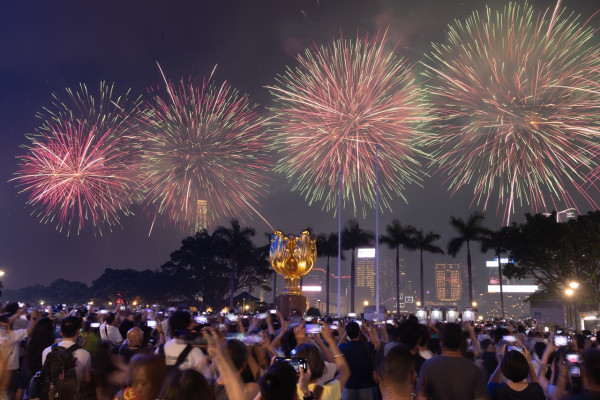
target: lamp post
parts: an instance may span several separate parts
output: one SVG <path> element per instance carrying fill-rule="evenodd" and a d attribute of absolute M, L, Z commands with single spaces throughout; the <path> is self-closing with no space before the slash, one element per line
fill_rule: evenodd
<path fill-rule="evenodd" d="M 567 324 L 569 328 L 572 324 L 571 308 L 568 300 L 567 303 L 567 307 L 566 305 L 567 315 Z M 568 288 L 565 290 L 565 294 L 569 300 L 570 299 L 571 299 L 574 294 L 574 290 L 570 288 Z"/>
<path fill-rule="evenodd" d="M 574 291 L 574 295 L 572 297 L 573 305 L 574 321 L 577 329 L 579 329 L 579 322 L 577 305 L 576 300 L 576 292 L 580 285 L 579 283 L 575 281 L 571 281 L 568 286 Z"/>

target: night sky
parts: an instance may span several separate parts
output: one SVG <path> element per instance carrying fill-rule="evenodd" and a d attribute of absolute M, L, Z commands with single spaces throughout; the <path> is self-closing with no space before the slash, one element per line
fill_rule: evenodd
<path fill-rule="evenodd" d="M 314 44 L 326 43 L 341 33 L 346 37 L 373 35 L 389 27 L 388 46 L 396 46 L 397 54 L 417 63 L 432 41 L 443 41 L 447 25 L 456 18 L 463 19 L 476 9 L 483 10 L 486 3 L 480 0 L 411 0 L 373 1 L 325 0 L 155 1 L 92 1 L 69 0 L 60 2 L 38 1 L 19 1 L 3 2 L 0 20 L 0 267 L 6 271 L 5 288 L 15 289 L 36 283 L 47 284 L 60 277 L 90 283 L 106 268 L 157 268 L 169 259 L 169 254 L 178 248 L 185 233 L 172 225 L 158 225 L 148 237 L 151 221 L 146 210 L 134 208 L 135 216 L 121 219 L 122 226 L 97 238 L 90 229 L 69 237 L 56 230 L 53 224 L 42 225 L 25 205 L 26 197 L 9 181 L 17 169 L 17 155 L 24 153 L 25 136 L 41 124 L 34 114 L 51 103 L 51 93 L 64 94 L 64 88 L 83 82 L 94 91 L 100 81 L 114 82 L 117 93 L 131 88 L 134 94 L 146 94 L 146 87 L 162 83 L 157 61 L 173 81 L 188 76 L 199 81 L 217 65 L 215 81 L 228 80 L 234 88 L 246 93 L 266 111 L 272 100 L 265 86 L 275 83 L 274 77 L 294 62 L 293 56 Z M 443 249 L 454 235 L 449 225 L 450 216 L 465 217 L 481 208 L 471 204 L 472 188 L 464 188 L 451 198 L 439 176 L 424 180 L 423 187 L 409 186 L 405 193 L 409 204 L 396 197 L 391 214 L 388 210 L 380 219 L 380 235 L 392 217 L 427 231 L 432 230 L 442 234 L 439 244 Z M 273 226 L 286 232 L 297 233 L 307 225 L 316 233 L 337 231 L 337 216 L 321 211 L 320 206 L 309 207 L 281 176 L 273 174 L 272 185 L 266 189 L 260 210 Z M 564 0 L 563 5 L 587 18 L 600 8 L 598 0 Z M 485 285 L 485 256 L 474 250 L 474 264 L 479 274 L 475 287 Z M 409 274 L 417 279 L 418 253 L 404 253 Z M 496 216 L 495 202 L 486 214 L 486 224 L 494 229 L 501 225 L 501 215 Z M 271 229 L 257 217 L 243 223 L 256 227 L 258 239 Z M 434 262 L 450 262 L 452 257 L 426 254 L 426 268 L 432 268 Z M 375 230 L 375 219 L 372 211 L 364 221 L 359 215 L 362 228 Z M 526 206 L 517 208 L 514 220 L 521 220 L 524 213 L 532 210 Z M 535 0 L 534 5 L 553 8 L 554 0 Z M 353 216 L 351 209 L 342 212 L 343 223 Z M 466 253 L 461 253 L 454 262 L 466 263 Z M 383 248 L 382 258 L 393 258 L 393 253 Z M 600 17 L 596 16 L 590 24 L 600 27 Z M 579 202 L 581 212 L 589 211 L 585 202 Z M 211 221 L 211 229 L 228 221 Z M 348 256 L 343 268 L 349 272 Z M 430 287 L 433 281 L 430 276 L 425 285 Z"/>

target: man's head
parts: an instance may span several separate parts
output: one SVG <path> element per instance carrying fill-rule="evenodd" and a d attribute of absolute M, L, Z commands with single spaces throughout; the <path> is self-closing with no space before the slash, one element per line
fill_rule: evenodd
<path fill-rule="evenodd" d="M 348 337 L 350 340 L 354 340 L 358 338 L 360 334 L 360 326 L 354 321 L 353 321 L 349 323 L 348 324 L 345 329 L 346 329 L 346 333 Z"/>
<path fill-rule="evenodd" d="M 600 349 L 596 348 L 595 349 L 591 349 L 584 352 L 582 357 L 583 363 L 583 370 L 584 381 L 585 385 L 588 390 L 600 390 Z"/>
<path fill-rule="evenodd" d="M 143 333 L 141 329 L 137 327 L 135 327 L 130 329 L 127 333 L 127 341 L 130 347 L 141 347 L 143 342 Z"/>
<path fill-rule="evenodd" d="M 391 394 L 402 397 L 410 398 L 411 394 L 416 378 L 415 363 L 409 347 L 403 344 L 399 344 L 391 349 L 385 357 L 378 364 L 375 373 L 375 379 L 379 385 L 383 398 L 389 398 Z"/>
<path fill-rule="evenodd" d="M 399 326 L 399 335 L 400 343 L 407 345 L 411 349 L 415 348 L 418 344 L 420 339 L 420 325 L 418 321 L 410 320 L 404 320 Z"/>
<path fill-rule="evenodd" d="M 184 330 L 188 329 L 192 321 L 190 312 L 185 311 L 175 311 L 170 317 L 168 321 L 169 328 L 171 337 L 179 337 Z"/>
<path fill-rule="evenodd" d="M 444 327 L 442 331 L 442 336 L 441 340 L 443 349 L 451 351 L 456 351 L 460 350 L 462 342 L 462 329 L 460 325 L 455 323 L 447 323 Z"/>
<path fill-rule="evenodd" d="M 235 367 L 238 371 L 242 371 L 246 367 L 247 363 L 247 350 L 245 344 L 238 340 L 234 339 L 229 339 L 221 345 L 226 348 L 232 360 Z"/>
<path fill-rule="evenodd" d="M 80 326 L 81 328 L 81 322 L 79 318 L 74 316 L 69 316 L 61 320 L 61 336 L 65 339 L 70 339 L 78 337 Z"/>
<path fill-rule="evenodd" d="M 501 364 L 501 370 L 503 375 L 508 379 L 513 382 L 520 382 L 527 378 L 529 371 L 529 365 L 524 355 L 519 352 L 520 351 L 512 350 L 510 351 L 506 351 L 502 359 Z"/>
<path fill-rule="evenodd" d="M 110 312 L 105 315 L 104 320 L 105 321 L 107 325 L 112 325 L 115 323 L 116 317 L 115 313 Z"/>
<path fill-rule="evenodd" d="M 289 363 L 282 361 L 278 361 L 271 365 L 258 381 L 261 394 L 263 400 L 295 400 L 297 391 L 296 393 L 297 376 L 295 370 Z"/>

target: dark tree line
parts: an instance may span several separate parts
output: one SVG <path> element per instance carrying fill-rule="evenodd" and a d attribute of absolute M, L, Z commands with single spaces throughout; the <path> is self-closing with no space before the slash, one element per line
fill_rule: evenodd
<path fill-rule="evenodd" d="M 242 290 L 271 289 L 273 273 L 268 261 L 269 243 L 267 238 L 262 246 L 255 245 L 252 239 L 255 235 L 255 229 L 241 226 L 237 220 L 232 220 L 230 226 L 217 228 L 212 234 L 204 231 L 183 239 L 180 248 L 172 252 L 168 261 L 155 270 L 108 269 L 89 286 L 84 283 L 59 279 L 46 286 L 38 285 L 27 287 L 16 291 L 4 290 L 4 298 L 36 303 L 42 300 L 48 304 L 63 303 L 83 304 L 91 300 L 102 302 L 122 300 L 127 305 L 137 300 L 142 304 L 187 302 L 216 309 L 232 304 L 233 294 Z M 493 251 L 496 258 L 507 257 L 514 262 L 503 266 L 499 265 L 499 276 L 521 279 L 532 278 L 541 288 L 529 298 L 533 302 L 553 298 L 566 300 L 564 290 L 570 281 L 577 281 L 580 285 L 575 295 L 578 304 L 596 309 L 600 302 L 600 211 L 588 213 L 566 223 L 558 223 L 555 215 L 527 214 L 525 222 L 494 230 L 483 227 L 484 215 L 476 211 L 465 220 L 453 217 L 449 221 L 457 235 L 448 241 L 447 252 L 453 256 L 466 249 L 470 301 L 472 296 L 471 250 L 476 243 L 483 252 Z M 425 232 L 394 219 L 386 228 L 386 233 L 380 236 L 380 243 L 396 251 L 396 285 L 398 290 L 400 248 L 420 252 L 420 289 L 421 301 L 424 306 L 424 253 L 444 253 L 436 243 L 441 236 L 434 232 Z M 375 234 L 361 228 L 356 220 L 349 220 L 343 229 L 341 239 L 342 251 L 350 250 L 351 296 L 354 300 L 356 248 L 374 245 Z M 338 255 L 338 233 L 322 233 L 317 236 L 317 255 L 327 260 L 326 296 L 329 296 L 330 260 Z"/>

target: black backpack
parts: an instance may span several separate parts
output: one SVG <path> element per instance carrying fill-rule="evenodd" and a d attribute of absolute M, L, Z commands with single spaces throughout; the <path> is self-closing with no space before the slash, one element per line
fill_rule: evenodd
<path fill-rule="evenodd" d="M 77 378 L 75 369 L 76 359 L 73 354 L 77 350 L 82 348 L 76 344 L 66 348 L 55 344 L 51 346 L 51 350 L 47 355 L 41 371 L 36 374 L 32 379 L 30 386 L 30 391 L 35 390 L 39 398 L 43 400 L 50 399 L 50 395 L 54 399 L 73 399 L 77 391 Z"/>

